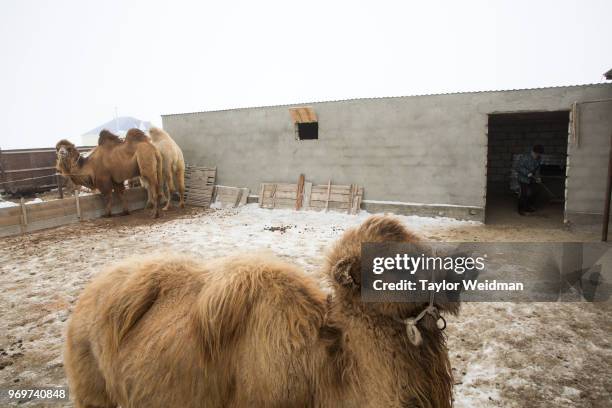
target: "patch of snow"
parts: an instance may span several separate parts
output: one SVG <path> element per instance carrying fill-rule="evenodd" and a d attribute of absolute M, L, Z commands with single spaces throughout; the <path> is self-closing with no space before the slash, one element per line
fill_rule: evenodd
<path fill-rule="evenodd" d="M 211 209 L 220 209 L 229 208 L 233 207 L 233 206 L 229 204 L 225 206 L 223 204 L 221 201 L 216 201 L 210 204 L 210 206 Z"/>
<path fill-rule="evenodd" d="M 32 200 L 28 201 L 25 203 L 26 205 L 29 204 L 34 204 L 44 202 L 44 200 L 41 200 L 43 199 L 37 197 Z"/>
<path fill-rule="evenodd" d="M 0 200 L 0 208 L 7 208 L 12 207 L 20 205 L 18 204 L 10 201 L 6 201 Z"/>

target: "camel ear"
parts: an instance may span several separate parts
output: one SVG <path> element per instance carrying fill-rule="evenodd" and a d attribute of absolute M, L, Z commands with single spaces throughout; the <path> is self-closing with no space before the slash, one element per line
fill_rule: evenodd
<path fill-rule="evenodd" d="M 336 281 L 341 285 L 345 287 L 359 287 L 361 282 L 360 269 L 360 258 L 352 256 L 340 259 L 332 268 L 332 273 Z"/>

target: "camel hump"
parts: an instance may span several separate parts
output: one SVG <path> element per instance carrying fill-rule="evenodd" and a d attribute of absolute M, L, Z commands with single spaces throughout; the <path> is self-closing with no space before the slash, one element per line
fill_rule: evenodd
<path fill-rule="evenodd" d="M 98 144 L 99 146 L 111 144 L 119 144 L 121 143 L 121 139 L 116 135 L 105 129 L 104 129 L 99 133 Z"/>
<path fill-rule="evenodd" d="M 246 335 L 251 335 L 262 327 L 273 327 L 277 329 L 268 333 L 271 343 L 287 349 L 299 349 L 319 338 L 319 332 L 325 324 L 326 302 L 325 296 L 312 280 L 304 275 L 296 268 L 270 256 L 257 255 L 247 256 L 243 255 L 225 259 L 221 269 L 224 275 L 218 276 L 206 283 L 199 295 L 196 310 L 204 357 L 213 360 L 218 359 L 229 345 L 234 344 Z"/>
<path fill-rule="evenodd" d="M 156 127 L 152 127 L 149 129 L 149 133 L 151 136 L 152 141 L 156 141 L 167 138 L 170 138 L 169 134 L 162 129 Z"/>
<path fill-rule="evenodd" d="M 149 140 L 146 134 L 141 130 L 136 128 L 131 128 L 133 129 L 129 129 L 127 133 L 125 138 L 127 142 L 144 142 Z"/>
<path fill-rule="evenodd" d="M 158 298 L 161 289 L 159 279 L 146 272 L 141 269 L 131 274 L 122 285 L 120 290 L 115 293 L 113 301 L 108 306 L 105 314 L 110 330 L 108 332 L 110 343 L 117 350 L 125 337 L 136 324 L 149 310 Z"/>

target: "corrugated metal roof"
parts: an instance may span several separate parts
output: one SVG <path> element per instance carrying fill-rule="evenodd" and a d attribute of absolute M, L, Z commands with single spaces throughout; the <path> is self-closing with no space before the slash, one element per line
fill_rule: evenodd
<path fill-rule="evenodd" d="M 415 98 L 420 97 L 454 95 L 475 94 L 501 92 L 513 92 L 550 89 L 567 88 L 583 88 L 596 86 L 611 87 L 612 83 L 603 82 L 601 83 L 596 83 L 573 85 L 568 85 L 528 88 L 505 89 L 478 91 L 466 91 L 442 93 L 421 94 L 394 96 L 352 98 L 332 100 L 316 101 L 296 103 L 287 104 L 267 105 L 221 109 L 216 109 L 205 111 L 198 111 L 162 114 L 161 117 L 204 113 L 223 112 L 254 109 L 275 108 L 287 107 L 292 108 L 298 106 L 302 106 L 315 104 L 357 101 L 371 100 L 388 99 Z"/>

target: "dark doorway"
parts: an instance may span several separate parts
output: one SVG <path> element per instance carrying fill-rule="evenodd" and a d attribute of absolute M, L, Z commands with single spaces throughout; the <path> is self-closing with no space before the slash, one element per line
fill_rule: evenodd
<path fill-rule="evenodd" d="M 569 111 L 556 111 L 554 112 L 529 112 L 494 114 L 489 114 L 488 127 L 487 188 L 485 221 L 491 224 L 523 224 L 533 226 L 559 225 L 563 223 L 565 191 L 569 117 Z M 517 211 L 518 189 L 515 168 L 521 155 L 530 154 L 530 150 L 538 143 L 544 147 L 541 170 L 541 184 L 534 185 L 536 211 L 526 216 L 520 216 Z"/>

